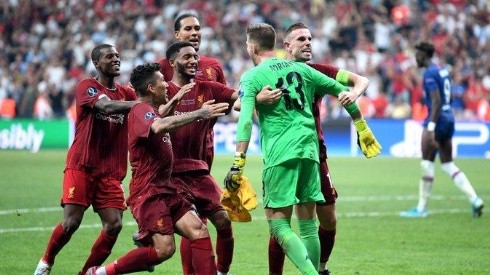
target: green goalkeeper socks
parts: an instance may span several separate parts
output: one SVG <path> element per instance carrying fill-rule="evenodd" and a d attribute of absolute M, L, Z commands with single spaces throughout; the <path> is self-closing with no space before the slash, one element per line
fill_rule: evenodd
<path fill-rule="evenodd" d="M 275 237 L 278 242 L 284 250 L 286 255 L 300 271 L 304 274 L 319 274 L 309 257 L 305 246 L 301 240 L 292 230 L 290 226 L 290 219 L 272 219 L 267 222 L 269 222 L 270 231 L 271 235 Z"/>
<path fill-rule="evenodd" d="M 311 261 L 315 267 L 318 267 L 320 262 L 320 242 L 318 234 L 318 228 L 316 223 L 316 219 L 310 219 L 308 220 L 298 220 L 299 230 L 301 239 L 303 242 L 306 248 Z"/>

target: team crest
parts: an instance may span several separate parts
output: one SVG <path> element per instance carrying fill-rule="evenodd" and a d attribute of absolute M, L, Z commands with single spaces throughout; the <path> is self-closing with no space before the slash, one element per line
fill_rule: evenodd
<path fill-rule="evenodd" d="M 87 93 L 90 97 L 94 97 L 98 92 L 96 88 L 94 87 L 88 87 L 87 89 Z"/>
<path fill-rule="evenodd" d="M 156 116 L 156 114 L 152 112 L 147 112 L 145 115 L 145 119 L 148 120 L 149 120 Z"/>
<path fill-rule="evenodd" d="M 206 75 L 208 80 L 213 80 L 212 75 L 212 73 L 211 68 L 206 68 Z"/>
<path fill-rule="evenodd" d="M 197 99 L 198 101 L 199 106 L 202 106 L 204 102 L 204 100 L 203 95 L 198 95 Z"/>

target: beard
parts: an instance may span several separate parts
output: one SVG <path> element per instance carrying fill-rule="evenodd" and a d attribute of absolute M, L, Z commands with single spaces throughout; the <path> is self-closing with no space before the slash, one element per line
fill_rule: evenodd
<path fill-rule="evenodd" d="M 190 79 L 194 77 L 196 75 L 192 75 L 186 72 L 186 68 L 181 63 L 177 63 L 177 67 L 178 73 L 182 75 L 184 77 Z"/>

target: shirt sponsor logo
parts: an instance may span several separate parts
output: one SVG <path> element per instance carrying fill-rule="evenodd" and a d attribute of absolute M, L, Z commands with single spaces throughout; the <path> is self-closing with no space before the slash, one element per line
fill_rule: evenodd
<path fill-rule="evenodd" d="M 88 87 L 87 89 L 87 93 L 90 97 L 94 97 L 98 92 L 96 88 L 94 87 Z"/>
<path fill-rule="evenodd" d="M 190 105 L 194 105 L 195 103 L 195 99 L 182 99 L 184 100 L 180 100 L 179 103 L 181 106 Z"/>
<path fill-rule="evenodd" d="M 97 113 L 96 115 L 96 119 L 106 120 L 107 121 L 111 123 L 116 123 L 123 124 L 124 122 L 124 114 L 118 114 L 106 115 L 101 113 Z"/>

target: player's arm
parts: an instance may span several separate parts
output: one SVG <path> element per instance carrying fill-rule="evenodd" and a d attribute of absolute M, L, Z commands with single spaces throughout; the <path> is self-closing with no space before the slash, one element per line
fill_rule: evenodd
<path fill-rule="evenodd" d="M 381 147 L 371 130 L 368 126 L 367 123 L 361 114 L 357 103 L 353 102 L 347 105 L 343 105 L 353 120 L 358 136 L 359 145 L 363 153 L 368 159 L 376 156 L 380 153 Z M 325 76 L 317 71 L 313 70 L 313 83 L 317 84 L 317 91 L 324 94 L 329 94 L 338 97 L 343 93 L 354 93 L 348 90 L 345 86 L 334 80 Z"/>
<path fill-rule="evenodd" d="M 358 97 L 364 94 L 367 89 L 369 85 L 369 80 L 365 77 L 349 71 L 341 69 L 338 72 L 335 78 L 338 82 L 348 87 L 352 87 L 351 94 L 339 94 L 338 98 L 342 105 L 347 105 L 352 103 L 356 101 Z"/>
<path fill-rule="evenodd" d="M 107 114 L 122 113 L 129 112 L 129 110 L 138 102 L 136 101 L 129 101 L 115 100 L 111 100 L 107 95 L 103 94 L 102 94 L 97 101 L 94 106 L 94 108 L 103 112 Z"/>
<path fill-rule="evenodd" d="M 219 103 L 213 104 L 214 100 L 211 100 L 204 103 L 200 109 L 187 113 L 181 115 L 169 116 L 157 119 L 152 123 L 151 128 L 154 133 L 168 132 L 172 132 L 196 120 L 203 119 L 212 119 L 221 116 L 225 115 L 225 111 L 229 108 L 229 103 Z"/>
<path fill-rule="evenodd" d="M 436 123 L 438 120 L 440 115 L 440 111 L 442 107 L 442 103 L 440 95 L 438 90 L 434 89 L 429 92 L 432 104 L 431 112 L 430 116 L 430 120 L 427 127 L 428 130 L 433 132 L 435 129 Z"/>
<path fill-rule="evenodd" d="M 256 104 L 272 105 L 278 102 L 281 98 L 283 93 L 280 89 L 273 89 L 268 85 L 264 87 L 263 87 L 261 91 L 257 94 L 256 99 Z M 236 111 L 240 111 L 241 107 L 241 102 L 239 98 L 234 104 L 232 108 Z"/>
<path fill-rule="evenodd" d="M 160 115 L 160 116 L 164 117 L 170 115 L 174 112 L 174 110 L 178 103 L 183 97 L 186 94 L 195 86 L 195 82 L 191 82 L 181 87 L 181 88 L 177 94 L 173 97 L 165 104 L 160 105 L 158 111 Z"/>
<path fill-rule="evenodd" d="M 253 123 L 252 116 L 253 118 L 253 111 L 255 107 L 255 100 L 256 94 L 252 85 L 251 85 L 249 81 L 241 83 L 241 108 L 237 126 L 236 135 L 237 144 L 236 145 L 236 151 L 233 163 L 225 178 L 224 183 L 225 187 L 230 191 L 236 190 L 239 186 L 241 177 L 243 173 L 243 169 L 245 164 L 246 156 L 251 135 Z"/>

